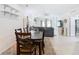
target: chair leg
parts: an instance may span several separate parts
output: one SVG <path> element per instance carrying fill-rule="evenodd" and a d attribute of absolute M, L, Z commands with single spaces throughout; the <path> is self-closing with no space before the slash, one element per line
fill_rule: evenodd
<path fill-rule="evenodd" d="M 44 41 L 43 43 L 44 48 L 45 46 Z"/>
<path fill-rule="evenodd" d="M 18 56 L 19 54 L 20 56 L 20 50 L 17 46 L 17 52 L 16 50 Z"/>
<path fill-rule="evenodd" d="M 42 45 L 42 49 L 44 55 L 44 47 Z"/>
<path fill-rule="evenodd" d="M 42 44 L 42 49 L 44 55 L 44 49 L 45 45 L 43 41 Z"/>
<path fill-rule="evenodd" d="M 17 55 L 20 55 L 20 53 L 17 53 Z"/>
<path fill-rule="evenodd" d="M 44 53 L 44 47 L 43 49 L 43 55 Z"/>
<path fill-rule="evenodd" d="M 35 47 L 34 55 L 36 55 L 36 49 Z"/>

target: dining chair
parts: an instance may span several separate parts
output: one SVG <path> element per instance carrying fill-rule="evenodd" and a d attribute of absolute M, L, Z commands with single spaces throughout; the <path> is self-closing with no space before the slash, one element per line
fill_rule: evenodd
<path fill-rule="evenodd" d="M 42 41 L 42 48 L 44 54 L 44 49 L 45 45 L 44 41 L 45 33 L 45 29 L 41 27 L 39 27 L 39 31 L 43 32 Z"/>
<path fill-rule="evenodd" d="M 23 54 L 30 55 L 36 55 L 36 48 L 31 41 L 30 41 L 28 36 L 31 36 L 31 33 L 21 33 L 15 32 L 16 36 L 17 46 L 17 55 Z"/>
<path fill-rule="evenodd" d="M 42 52 L 43 52 L 44 55 L 44 49 L 45 45 L 44 41 L 44 31 L 40 31 L 43 32 L 43 34 L 41 40 L 41 42 L 40 40 L 36 40 L 34 43 L 37 45 L 35 46 L 39 46 L 39 42 L 41 43 L 41 47 L 40 47 Z"/>

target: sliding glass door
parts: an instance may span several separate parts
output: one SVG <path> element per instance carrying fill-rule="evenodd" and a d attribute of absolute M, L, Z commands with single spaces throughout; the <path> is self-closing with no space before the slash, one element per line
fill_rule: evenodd
<path fill-rule="evenodd" d="M 47 20 L 45 21 L 41 21 L 41 26 L 44 27 L 52 27 L 52 21 L 51 20 Z"/>

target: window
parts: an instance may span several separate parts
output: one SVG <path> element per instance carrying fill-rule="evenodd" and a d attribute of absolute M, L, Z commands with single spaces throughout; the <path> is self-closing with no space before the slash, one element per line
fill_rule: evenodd
<path fill-rule="evenodd" d="M 50 20 L 47 20 L 47 27 L 51 27 L 52 24 Z"/>
<path fill-rule="evenodd" d="M 45 21 L 42 21 L 42 27 L 45 27 Z"/>
<path fill-rule="evenodd" d="M 41 21 L 41 26 L 44 27 L 52 27 L 52 21 L 50 20 L 46 20 L 48 21 Z"/>

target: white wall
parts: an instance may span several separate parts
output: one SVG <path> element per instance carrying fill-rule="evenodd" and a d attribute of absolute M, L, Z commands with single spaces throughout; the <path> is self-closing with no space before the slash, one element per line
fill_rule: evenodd
<path fill-rule="evenodd" d="M 0 14 L 0 54 L 7 49 L 12 45 L 13 45 L 16 39 L 15 36 L 15 29 L 20 28 L 22 28 L 23 24 L 22 25 L 22 20 L 21 16 L 18 18 L 12 17 L 9 15 L 5 15 L 5 16 Z"/>
<path fill-rule="evenodd" d="M 73 17 L 69 20 L 71 20 L 71 34 L 69 35 L 74 36 L 75 36 L 75 18 Z"/>

